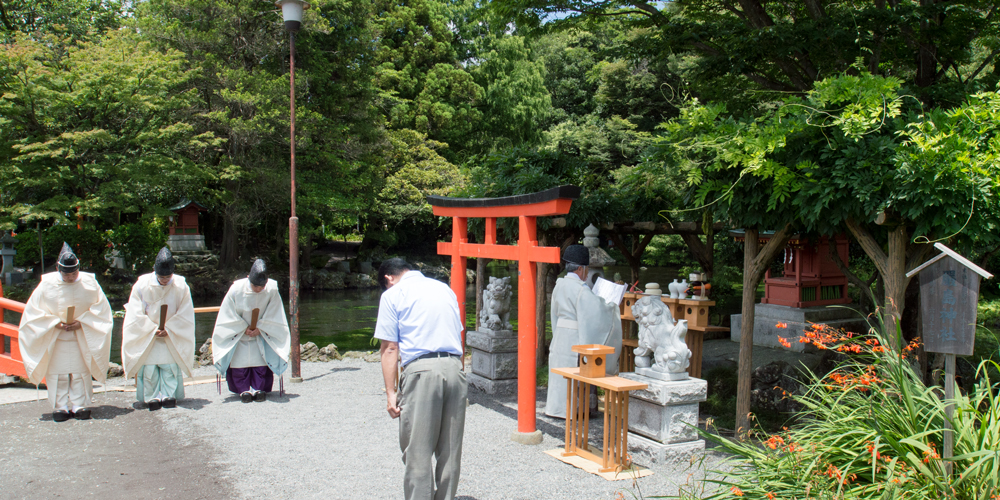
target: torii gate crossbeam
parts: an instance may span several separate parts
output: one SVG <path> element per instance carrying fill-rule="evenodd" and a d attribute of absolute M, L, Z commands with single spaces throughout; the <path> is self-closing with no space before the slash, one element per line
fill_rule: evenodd
<path fill-rule="evenodd" d="M 559 247 L 538 247 L 536 217 L 568 214 L 573 201 L 580 196 L 580 187 L 566 185 L 535 193 L 508 197 L 467 199 L 430 196 L 426 199 L 433 207 L 434 215 L 453 217 L 452 242 L 438 242 L 438 254 L 451 256 L 451 287 L 457 297 L 464 328 L 467 257 L 518 260 L 518 431 L 522 433 L 536 432 L 536 383 L 535 350 L 537 343 L 535 300 L 538 262 L 559 263 Z M 519 221 L 519 236 L 517 245 L 498 245 L 496 237 L 497 219 L 501 217 L 517 217 Z M 485 218 L 485 243 L 473 244 L 468 242 L 468 220 L 478 217 Z M 465 331 L 463 327 L 463 344 L 465 340 Z"/>

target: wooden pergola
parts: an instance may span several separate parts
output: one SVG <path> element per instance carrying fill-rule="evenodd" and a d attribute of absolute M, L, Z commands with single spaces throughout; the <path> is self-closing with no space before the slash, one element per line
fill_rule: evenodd
<path fill-rule="evenodd" d="M 431 196 L 427 198 L 437 216 L 453 217 L 452 238 L 451 242 L 438 242 L 438 254 L 451 256 L 451 287 L 457 297 L 464 327 L 467 257 L 518 260 L 518 432 L 529 433 L 536 431 L 536 382 L 535 349 L 537 338 L 535 300 L 536 294 L 537 262 L 556 263 L 560 262 L 559 247 L 540 247 L 537 240 L 537 217 L 567 214 L 574 200 L 578 198 L 581 191 L 579 187 L 566 185 L 535 193 L 507 197 L 466 199 Z M 517 245 L 497 245 L 497 218 L 514 217 L 519 218 L 519 236 Z M 483 243 L 468 243 L 468 218 L 485 218 L 485 237 Z M 462 340 L 464 346 L 465 332 L 463 327 Z"/>

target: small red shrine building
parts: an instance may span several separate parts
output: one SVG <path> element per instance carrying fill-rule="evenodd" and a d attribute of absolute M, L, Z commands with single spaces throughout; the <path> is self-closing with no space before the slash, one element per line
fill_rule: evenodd
<path fill-rule="evenodd" d="M 851 303 L 847 291 L 848 280 L 829 256 L 829 238 L 809 239 L 795 234 L 788 242 L 783 255 L 783 276 L 773 276 L 770 268 L 765 275 L 765 294 L 760 303 L 802 308 Z M 838 235 L 834 237 L 837 254 L 846 266 L 849 262 L 848 241 L 844 235 Z M 738 241 L 743 241 L 745 236 L 744 231 L 732 231 L 732 236 Z M 772 237 L 774 233 L 760 233 L 759 238 L 762 245 Z"/>
<path fill-rule="evenodd" d="M 207 211 L 207 208 L 195 201 L 185 199 L 168 209 L 176 214 L 171 219 L 169 227 L 169 235 L 199 235 L 199 212 Z"/>

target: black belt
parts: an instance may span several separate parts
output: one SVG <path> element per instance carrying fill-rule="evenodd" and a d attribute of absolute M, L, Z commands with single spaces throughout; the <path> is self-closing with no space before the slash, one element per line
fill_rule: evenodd
<path fill-rule="evenodd" d="M 447 352 L 431 352 L 418 356 L 415 360 L 431 358 L 452 357 L 461 357 L 458 355 L 453 353 Z"/>

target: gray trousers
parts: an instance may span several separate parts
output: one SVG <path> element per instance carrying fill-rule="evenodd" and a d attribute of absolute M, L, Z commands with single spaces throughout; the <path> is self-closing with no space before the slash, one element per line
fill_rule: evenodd
<path fill-rule="evenodd" d="M 456 357 L 418 359 L 406 365 L 401 375 L 398 403 L 401 409 L 399 438 L 404 462 L 404 491 L 406 500 L 451 500 L 455 496 L 459 480 L 468 388 L 460 359 Z"/>

